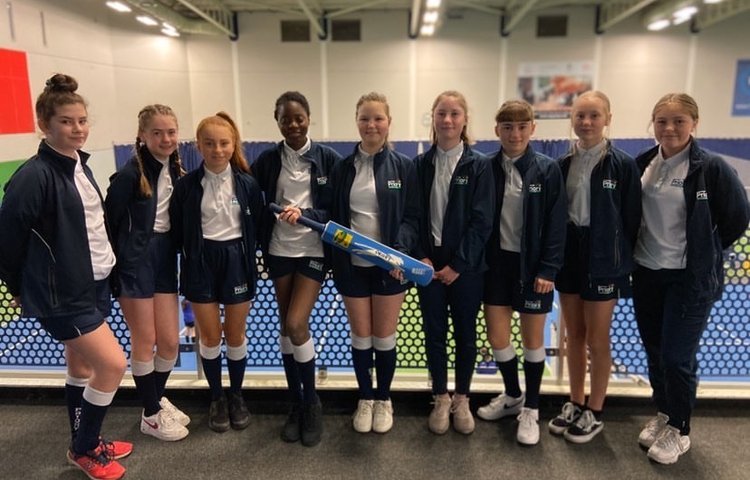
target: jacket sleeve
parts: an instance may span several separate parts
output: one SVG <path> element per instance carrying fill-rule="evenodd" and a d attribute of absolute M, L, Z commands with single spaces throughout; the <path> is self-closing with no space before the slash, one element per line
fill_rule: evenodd
<path fill-rule="evenodd" d="M 256 233 L 255 238 L 256 245 L 253 247 L 256 249 L 260 248 L 261 238 L 260 233 L 264 222 L 263 220 L 263 216 L 266 212 L 264 205 L 264 200 L 262 191 L 259 185 L 255 179 L 251 178 L 250 187 L 248 193 L 249 206 L 252 214 L 254 225 L 254 229 Z"/>
<path fill-rule="evenodd" d="M 410 160 L 404 160 L 405 167 L 403 171 L 404 177 L 404 186 L 405 202 L 402 220 L 398 230 L 394 247 L 403 253 L 410 254 L 417 244 L 419 239 L 419 217 L 420 217 L 418 184 L 415 164 Z"/>
<path fill-rule="evenodd" d="M 6 284 L 10 294 L 17 297 L 20 293 L 22 271 L 27 255 L 27 251 L 32 231 L 42 212 L 45 200 L 45 184 L 44 177 L 39 170 L 30 168 L 25 164 L 14 174 L 6 185 L 4 197 L 0 209 L 0 229 L 3 233 L 0 237 L 0 277 Z"/>
<path fill-rule="evenodd" d="M 634 248 L 637 240 L 637 236 L 640 228 L 642 213 L 640 170 L 632 159 L 626 157 L 622 163 L 622 175 L 620 179 L 621 185 L 620 191 L 621 197 L 620 204 L 622 221 L 625 235 L 631 247 Z"/>
<path fill-rule="evenodd" d="M 326 184 L 317 186 L 319 199 L 318 204 L 311 208 L 303 209 L 302 214 L 306 217 L 324 224 L 330 220 L 330 211 L 333 200 L 333 185 L 331 176 L 334 168 L 341 160 L 341 156 L 332 149 L 324 149 L 321 161 L 321 165 L 324 171 L 320 173 L 327 177 Z"/>
<path fill-rule="evenodd" d="M 170 223 L 170 231 L 175 247 L 178 251 L 182 250 L 184 241 L 183 237 L 184 231 L 183 211 L 185 204 L 186 181 L 187 175 L 177 181 L 175 185 L 174 190 L 170 199 L 169 211 Z M 200 211 L 196 214 L 200 215 Z"/>
<path fill-rule="evenodd" d="M 720 157 L 712 156 L 707 171 L 707 186 L 711 189 L 709 196 L 712 216 L 721 239 L 722 249 L 728 248 L 746 232 L 750 219 L 750 207 L 745 189 L 735 170 Z"/>
<path fill-rule="evenodd" d="M 123 222 L 126 218 L 130 202 L 135 191 L 134 179 L 126 172 L 122 171 L 111 175 L 104 206 L 108 222 L 111 228 L 110 231 L 113 246 L 117 247 L 117 237 Z"/>
<path fill-rule="evenodd" d="M 489 158 L 483 157 L 477 160 L 478 166 L 474 176 L 476 185 L 469 214 L 468 226 L 463 234 L 457 250 L 450 262 L 451 268 L 459 273 L 471 269 L 475 269 L 482 265 L 487 241 L 491 232 L 494 215 L 494 184 Z"/>
<path fill-rule="evenodd" d="M 562 172 L 557 162 L 551 162 L 547 174 L 547 186 L 545 229 L 539 269 L 536 276 L 553 281 L 563 264 L 567 221 L 567 197 Z"/>

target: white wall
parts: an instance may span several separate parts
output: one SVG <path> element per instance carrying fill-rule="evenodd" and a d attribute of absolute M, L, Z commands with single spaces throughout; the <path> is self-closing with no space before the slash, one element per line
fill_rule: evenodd
<path fill-rule="evenodd" d="M 106 178 L 114 168 L 110 145 L 134 141 L 137 111 L 144 105 L 156 102 L 172 105 L 178 116 L 183 140 L 193 138 L 195 125 L 202 118 L 223 109 L 237 118 L 244 138 L 252 140 L 276 140 L 280 137 L 272 116 L 275 99 L 285 90 L 298 89 L 309 98 L 312 111 L 311 135 L 318 140 L 356 139 L 354 108 L 359 95 L 375 89 L 389 96 L 393 121 L 391 137 L 395 140 L 426 139 L 429 134 L 429 111 L 436 94 L 450 88 L 463 92 L 469 101 L 471 130 L 476 139 L 493 139 L 492 120 L 500 101 L 516 96 L 518 65 L 525 62 L 595 61 L 595 86 L 611 96 L 614 114 L 613 137 L 646 137 L 652 105 L 664 92 L 687 91 L 695 96 L 701 108 L 700 137 L 749 137 L 750 117 L 731 117 L 731 105 L 737 59 L 750 57 L 750 11 L 694 35 L 684 26 L 657 33 L 646 32 L 637 16 L 615 26 L 603 35 L 594 35 L 594 8 L 573 7 L 545 12 L 569 14 L 569 34 L 567 38 L 536 39 L 534 15 L 524 19 L 508 38 L 500 38 L 498 17 L 466 10 L 457 18 L 447 18 L 435 38 L 408 39 L 406 12 L 364 12 L 348 15 L 362 20 L 362 42 L 319 41 L 314 33 L 310 43 L 281 43 L 279 20 L 295 18 L 283 14 L 239 14 L 240 37 L 235 43 L 222 36 L 185 36 L 173 40 L 136 25 L 132 18 L 109 11 L 99 0 L 11 0 L 16 39 L 11 38 L 7 8 L 0 12 L 0 47 L 27 52 L 33 99 L 40 93 L 44 80 L 59 70 L 77 77 L 94 125 L 86 148 L 96 153 L 97 177 L 106 186 Z M 28 157 L 36 148 L 38 134 L 0 135 L 0 161 Z M 537 138 L 567 138 L 571 134 L 567 120 L 541 120 L 537 129 Z M 46 44 L 43 40 L 40 11 L 45 15 Z"/>

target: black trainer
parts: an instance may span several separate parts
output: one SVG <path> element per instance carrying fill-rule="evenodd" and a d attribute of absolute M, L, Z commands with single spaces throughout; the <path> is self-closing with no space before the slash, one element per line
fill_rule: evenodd
<path fill-rule="evenodd" d="M 229 393 L 229 417 L 232 429 L 241 430 L 247 428 L 250 423 L 250 414 L 241 392 L 237 393 Z"/>
<path fill-rule="evenodd" d="M 319 398 L 316 403 L 312 404 L 305 403 L 302 407 L 301 438 L 301 441 L 304 446 L 311 447 L 317 445 L 321 440 L 323 430 L 322 415 L 322 405 Z"/>
<path fill-rule="evenodd" d="M 287 418 L 281 432 L 281 437 L 284 442 L 293 443 L 300 440 L 301 432 L 301 407 L 299 402 L 294 402 L 291 407 Z"/>
<path fill-rule="evenodd" d="M 208 426 L 212 430 L 221 433 L 228 431 L 230 428 L 230 421 L 228 413 L 228 409 L 226 396 L 222 395 L 218 400 L 212 400 L 210 405 L 209 412 Z"/>

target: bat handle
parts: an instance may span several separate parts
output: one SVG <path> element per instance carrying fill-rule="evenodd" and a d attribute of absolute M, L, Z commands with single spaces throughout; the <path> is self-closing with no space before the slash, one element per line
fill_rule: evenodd
<path fill-rule="evenodd" d="M 301 224 L 314 230 L 322 234 L 325 229 L 325 225 L 321 223 L 308 218 L 303 216 L 301 216 L 297 219 L 297 223 Z M 283 207 L 275 203 L 271 202 L 269 205 L 269 209 L 274 213 L 280 213 L 283 211 Z"/>

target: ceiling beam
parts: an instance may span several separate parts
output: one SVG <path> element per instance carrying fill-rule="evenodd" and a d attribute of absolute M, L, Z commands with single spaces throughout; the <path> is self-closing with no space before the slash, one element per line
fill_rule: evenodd
<path fill-rule="evenodd" d="M 750 10 L 750 0 L 726 0 L 717 4 L 706 4 L 702 5 L 700 11 L 694 18 L 692 27 L 694 31 L 699 31 L 745 11 Z"/>
<path fill-rule="evenodd" d="M 190 0 L 176 0 L 181 4 L 195 13 L 204 20 L 231 38 L 236 39 L 238 35 L 234 18 L 234 14 L 222 4 L 215 2 L 211 2 L 210 8 L 196 6 Z"/>
<path fill-rule="evenodd" d="M 633 15 L 656 0 L 630 0 L 628 1 L 605 2 L 597 7 L 596 29 L 596 33 L 602 33 L 618 23 Z"/>
<path fill-rule="evenodd" d="M 173 10 L 158 3 L 152 2 L 144 2 L 137 0 L 124 0 L 139 11 L 154 17 L 162 22 L 165 22 L 175 27 L 180 33 L 217 35 L 225 32 L 216 28 L 215 26 L 202 20 L 196 20 L 188 18 Z"/>
<path fill-rule="evenodd" d="M 505 36 L 509 35 L 513 29 L 517 26 L 524 17 L 538 2 L 538 0 L 527 0 L 519 6 L 510 6 L 504 16 L 501 34 Z"/>

